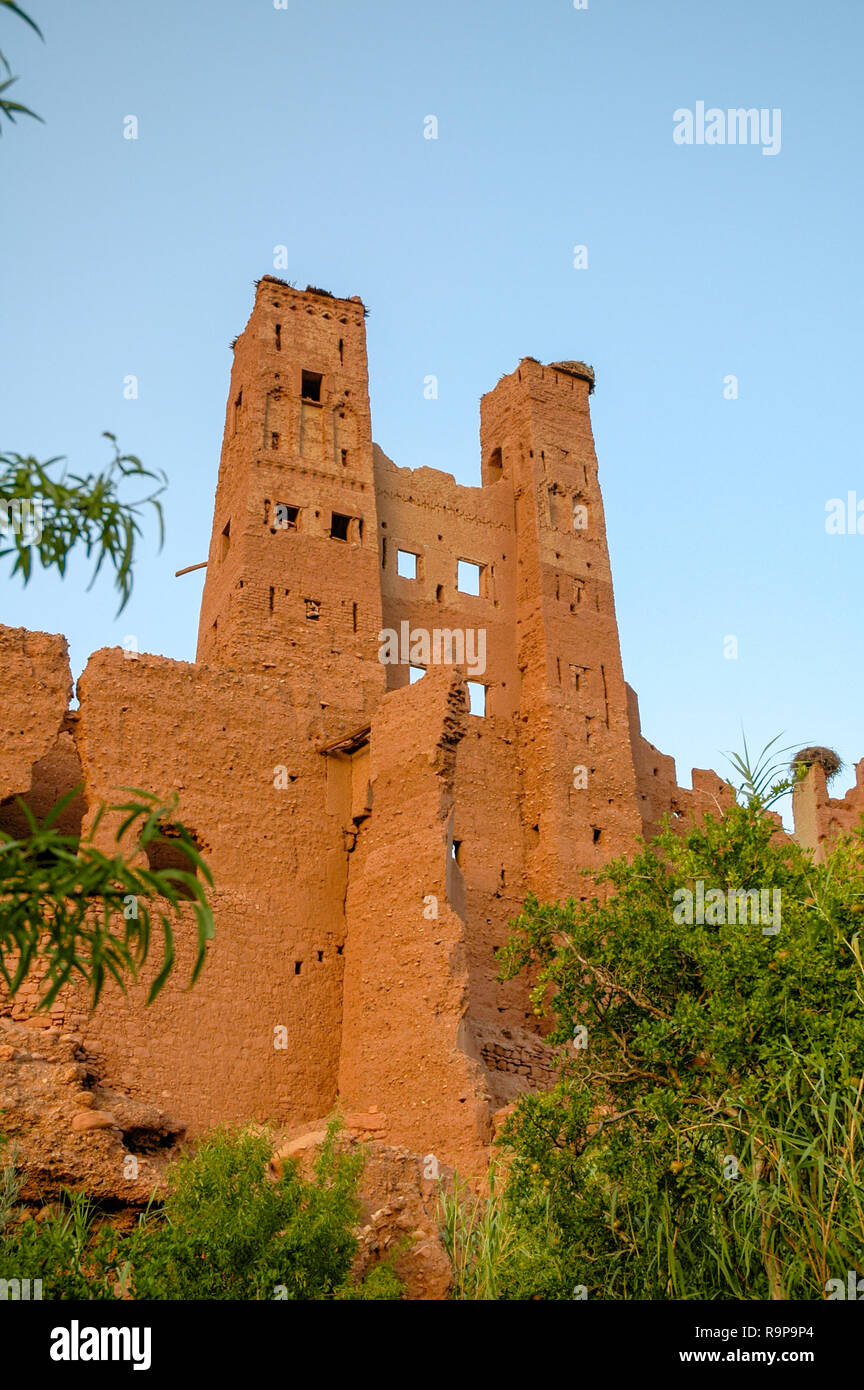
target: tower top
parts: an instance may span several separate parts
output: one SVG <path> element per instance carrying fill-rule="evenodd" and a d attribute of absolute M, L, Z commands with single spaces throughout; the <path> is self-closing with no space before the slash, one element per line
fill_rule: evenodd
<path fill-rule="evenodd" d="M 256 282 L 256 295 L 266 292 L 272 292 L 276 288 L 282 291 L 287 291 L 292 295 L 302 299 L 331 300 L 336 304 L 353 305 L 360 305 L 365 317 L 368 312 L 360 296 L 340 297 L 325 289 L 309 285 L 303 290 L 285 280 L 267 273 Z"/>
<path fill-rule="evenodd" d="M 589 383 L 589 395 L 593 393 L 595 386 L 595 372 L 593 366 L 589 365 L 582 361 L 568 360 L 548 363 L 549 367 L 574 377 L 585 380 Z"/>

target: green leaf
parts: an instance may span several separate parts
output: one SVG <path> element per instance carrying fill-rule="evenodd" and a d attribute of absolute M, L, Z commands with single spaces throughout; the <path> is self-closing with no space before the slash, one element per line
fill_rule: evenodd
<path fill-rule="evenodd" d="M 13 997 L 38 967 L 40 974 L 40 1008 L 47 1009 L 66 985 L 76 978 L 88 985 L 95 1008 L 108 975 L 122 987 L 135 979 L 150 955 L 154 924 L 160 928 L 163 953 L 148 993 L 148 1003 L 155 999 L 175 969 L 174 928 L 191 910 L 197 922 L 197 950 L 189 984 L 198 979 L 215 926 L 204 883 L 212 886 L 212 874 L 191 834 L 176 817 L 176 796 L 167 803 L 144 791 L 120 805 L 98 807 L 86 842 L 57 829 L 60 816 L 81 788 L 67 792 L 40 823 L 22 800 L 17 804 L 26 822 L 26 833 L 16 839 L 0 832 L 0 973 Z M 183 846 L 191 870 L 142 868 L 135 862 L 143 847 L 165 841 L 162 826 L 171 823 L 171 843 Z M 96 831 L 108 811 L 121 817 L 113 854 L 107 854 L 93 843 Z M 134 897 L 138 916 L 126 918 L 124 907 Z"/>
<path fill-rule="evenodd" d="M 14 0 L 0 0 L 0 4 L 17 15 L 36 32 L 38 36 L 44 40 L 44 36 L 36 23 Z"/>
<path fill-rule="evenodd" d="M 90 587 L 106 563 L 114 570 L 114 583 L 120 597 L 118 615 L 131 598 L 136 547 L 142 532 L 141 523 L 145 512 L 155 511 L 161 547 L 164 540 L 164 515 L 158 499 L 168 483 L 164 472 L 146 469 L 135 455 L 122 455 L 113 435 L 106 433 L 115 457 L 101 473 L 79 476 L 62 470 L 58 477 L 51 474 L 65 460 L 54 457 L 45 463 L 16 453 L 0 454 L 0 501 L 14 501 L 23 509 L 25 502 L 30 508 L 31 527 L 9 528 L 7 545 L 0 553 L 0 557 L 13 556 L 11 575 L 20 574 L 25 587 L 32 577 L 35 559 L 43 567 L 65 575 L 69 555 L 78 547 L 95 560 Z M 121 488 L 136 480 L 158 485 L 133 501 L 120 496 Z"/>

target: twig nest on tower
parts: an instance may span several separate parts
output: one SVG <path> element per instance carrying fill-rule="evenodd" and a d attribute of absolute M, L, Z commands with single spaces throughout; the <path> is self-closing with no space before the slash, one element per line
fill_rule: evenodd
<path fill-rule="evenodd" d="M 589 383 L 589 395 L 594 393 L 596 380 L 594 367 L 582 361 L 568 360 L 549 363 L 548 365 L 554 369 L 575 377 L 585 380 Z"/>
<path fill-rule="evenodd" d="M 831 781 L 843 767 L 842 761 L 837 753 L 829 748 L 818 746 L 812 746 L 800 750 L 794 757 L 791 764 L 793 771 L 799 766 L 809 767 L 818 764 L 826 774 L 826 781 Z"/>

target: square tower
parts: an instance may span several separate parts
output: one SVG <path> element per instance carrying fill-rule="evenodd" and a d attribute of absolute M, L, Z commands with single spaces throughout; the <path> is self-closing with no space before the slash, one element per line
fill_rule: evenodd
<path fill-rule="evenodd" d="M 324 706 L 357 713 L 384 684 L 375 638 L 382 623 L 377 555 L 377 514 L 373 474 L 364 312 L 360 298 L 340 299 L 316 288 L 299 291 L 268 275 L 258 282 L 254 308 L 244 332 L 236 340 L 199 633 L 198 661 L 241 669 L 271 670 L 298 682 Z"/>

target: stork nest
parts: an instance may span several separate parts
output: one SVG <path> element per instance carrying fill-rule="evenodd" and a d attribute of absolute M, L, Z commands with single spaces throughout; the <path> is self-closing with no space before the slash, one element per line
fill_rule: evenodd
<path fill-rule="evenodd" d="M 808 768 L 814 765 L 820 766 L 826 774 L 826 782 L 834 779 L 844 765 L 836 752 L 829 748 L 818 746 L 812 746 L 800 750 L 794 757 L 791 764 L 793 770 L 802 765 Z"/>
<path fill-rule="evenodd" d="M 593 366 L 582 361 L 568 360 L 549 363 L 550 367 L 574 377 L 586 380 L 589 384 L 589 395 L 594 393 L 595 385 L 595 372 Z"/>

